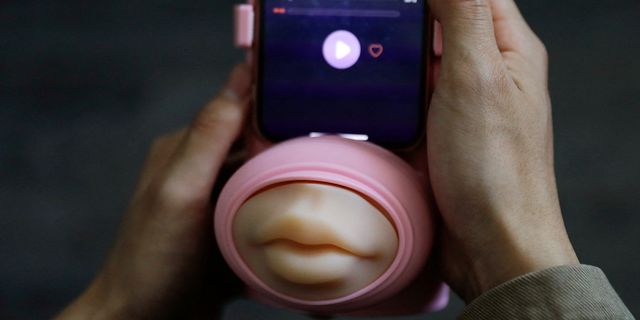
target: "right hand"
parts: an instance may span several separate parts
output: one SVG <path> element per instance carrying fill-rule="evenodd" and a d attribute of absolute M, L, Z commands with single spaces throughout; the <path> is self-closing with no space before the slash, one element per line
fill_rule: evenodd
<path fill-rule="evenodd" d="M 550 102 L 547 85 L 547 59 L 545 47 L 525 22 L 513 0 L 429 0 L 429 5 L 442 26 L 444 46 L 439 79 L 432 98 L 427 121 L 427 147 L 429 174 L 436 201 L 442 217 L 437 246 L 439 264 L 445 280 L 457 294 L 468 303 L 483 293 L 500 284 L 527 273 L 551 267 L 579 263 L 565 230 L 558 199 L 553 162 L 553 140 Z"/>

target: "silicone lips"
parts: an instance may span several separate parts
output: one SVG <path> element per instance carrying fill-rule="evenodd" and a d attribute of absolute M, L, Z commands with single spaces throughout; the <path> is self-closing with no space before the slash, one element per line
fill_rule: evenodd
<path fill-rule="evenodd" d="M 296 213 L 287 213 L 274 217 L 264 225 L 257 229 L 254 239 L 256 244 L 264 244 L 279 239 L 289 240 L 304 245 L 311 247 L 321 245 L 325 245 L 334 246 L 358 256 L 365 257 L 375 256 L 379 250 L 373 243 L 368 243 L 357 239 L 357 233 L 353 230 L 355 226 L 342 225 L 341 221 L 332 220 L 327 216 L 312 216 Z"/>
<path fill-rule="evenodd" d="M 350 253 L 331 246 L 309 246 L 289 241 L 278 241 L 268 244 L 265 248 L 266 263 L 271 270 L 283 278 L 294 283 L 305 285 L 317 285 L 339 281 L 347 277 L 350 271 L 356 263 L 358 258 Z M 328 264 L 332 268 L 326 268 Z"/>
<path fill-rule="evenodd" d="M 292 183 L 270 188 L 255 195 L 241 206 L 234 219 L 234 237 L 236 246 L 243 259 L 255 274 L 270 287 L 284 294 L 303 299 L 324 300 L 342 297 L 361 289 L 372 282 L 385 272 L 396 256 L 398 245 L 398 238 L 393 225 L 378 209 L 358 194 L 346 189 L 330 185 L 310 183 Z"/>
<path fill-rule="evenodd" d="M 266 261 L 270 269 L 282 277 L 292 282 L 300 284 L 319 284 L 337 281 L 348 276 L 351 269 L 359 259 L 374 258 L 382 253 L 375 247 L 354 238 L 348 227 L 322 217 L 312 217 L 294 213 L 287 213 L 275 217 L 256 230 L 253 241 L 256 245 L 263 246 L 265 251 Z"/>

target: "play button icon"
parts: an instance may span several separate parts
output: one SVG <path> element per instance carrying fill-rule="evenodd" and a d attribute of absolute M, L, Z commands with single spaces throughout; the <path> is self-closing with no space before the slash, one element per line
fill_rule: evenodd
<path fill-rule="evenodd" d="M 336 59 L 340 60 L 341 59 L 345 57 L 351 52 L 351 48 L 346 44 L 339 40 L 336 43 L 335 55 Z"/>
<path fill-rule="evenodd" d="M 344 30 L 338 30 L 333 32 L 324 40 L 323 47 L 323 56 L 328 64 L 337 69 L 345 69 L 354 65 L 358 60 L 360 56 L 361 50 L 360 44 L 355 35 L 348 31 Z"/>

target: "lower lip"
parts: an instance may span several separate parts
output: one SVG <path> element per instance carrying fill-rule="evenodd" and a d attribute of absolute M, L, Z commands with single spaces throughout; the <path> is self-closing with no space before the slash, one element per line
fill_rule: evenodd
<path fill-rule="evenodd" d="M 316 285 L 337 282 L 346 279 L 359 258 L 344 250 L 331 245 L 305 245 L 290 241 L 277 241 L 265 245 L 264 250 L 267 264 L 269 269 L 279 276 L 294 283 L 308 285 Z"/>

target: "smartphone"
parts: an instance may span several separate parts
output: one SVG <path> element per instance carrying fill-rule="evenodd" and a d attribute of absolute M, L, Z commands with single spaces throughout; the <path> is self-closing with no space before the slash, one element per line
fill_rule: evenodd
<path fill-rule="evenodd" d="M 390 149 L 406 149 L 418 142 L 424 134 L 425 118 L 428 89 L 428 64 L 431 40 L 431 20 L 426 0 L 257 0 L 255 4 L 256 12 L 256 41 L 254 49 L 256 69 L 255 118 L 259 132 L 268 140 L 276 142 L 299 136 L 336 134 L 355 139 L 370 141 Z"/>

